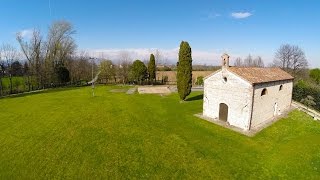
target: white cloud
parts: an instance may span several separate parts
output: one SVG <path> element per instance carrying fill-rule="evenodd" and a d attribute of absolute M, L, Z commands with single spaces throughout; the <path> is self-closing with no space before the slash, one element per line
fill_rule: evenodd
<path fill-rule="evenodd" d="M 23 38 L 31 38 L 34 30 L 32 29 L 26 29 L 19 31 L 19 32 Z"/>
<path fill-rule="evenodd" d="M 87 50 L 88 55 L 92 57 L 103 58 L 110 59 L 115 61 L 119 60 L 120 54 L 125 51 L 129 54 L 131 60 L 139 59 L 143 61 L 145 60 L 148 61 L 151 53 L 155 53 L 157 49 L 155 48 L 147 49 L 149 48 L 141 48 L 133 49 L 135 48 L 130 48 L 128 49 L 95 49 Z M 193 48 L 192 52 L 193 64 L 219 65 L 221 56 L 224 52 L 225 51 L 219 50 L 206 51 L 200 50 L 194 50 Z M 171 49 L 158 49 L 161 54 L 162 58 L 161 58 L 163 63 L 173 64 L 177 62 L 178 56 L 179 48 L 175 48 Z"/>
<path fill-rule="evenodd" d="M 252 13 L 248 12 L 234 12 L 230 14 L 232 15 L 231 16 L 236 19 L 242 19 L 247 18 L 253 15 Z"/>

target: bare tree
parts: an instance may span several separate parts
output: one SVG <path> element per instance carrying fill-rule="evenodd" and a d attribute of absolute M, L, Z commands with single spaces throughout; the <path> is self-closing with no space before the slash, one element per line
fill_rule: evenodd
<path fill-rule="evenodd" d="M 107 59 L 106 54 L 105 56 L 105 52 L 101 51 L 100 53 L 99 51 L 99 58 L 102 59 Z"/>
<path fill-rule="evenodd" d="M 256 67 L 264 67 L 264 63 L 261 57 L 259 56 L 257 57 L 253 60 L 253 66 Z"/>
<path fill-rule="evenodd" d="M 66 61 L 70 60 L 76 49 L 76 45 L 74 40 L 72 36 L 73 35 L 75 34 L 75 30 L 73 28 L 72 24 L 66 21 L 58 21 L 51 24 L 53 25 L 50 26 L 45 47 L 46 52 L 45 55 L 46 72 L 49 72 L 49 81 L 55 82 L 57 81 L 55 72 L 57 68 L 64 67 L 66 66 L 68 62 Z"/>
<path fill-rule="evenodd" d="M 250 54 L 244 59 L 243 66 L 248 67 L 254 66 L 253 65 L 253 60 L 251 55 Z"/>
<path fill-rule="evenodd" d="M 249 54 L 243 62 L 242 59 L 238 57 L 235 61 L 234 65 L 240 67 L 264 67 L 264 63 L 261 57 L 259 56 L 257 56 L 257 57 L 253 59 L 251 55 Z"/>
<path fill-rule="evenodd" d="M 42 59 L 42 38 L 39 30 L 33 30 L 32 36 L 30 40 L 29 41 L 25 41 L 22 36 L 21 33 L 17 33 L 16 39 L 20 45 L 21 50 L 28 62 L 29 71 L 28 76 L 28 82 L 29 90 L 31 89 L 30 85 L 30 76 L 36 76 L 36 83 L 38 84 L 38 88 L 40 88 L 41 84 L 42 74 L 42 69 L 41 67 L 43 66 Z"/>
<path fill-rule="evenodd" d="M 293 50 L 292 65 L 291 67 L 294 75 L 295 76 L 299 74 L 305 70 L 308 66 L 308 63 L 303 50 L 297 46 L 292 46 Z"/>
<path fill-rule="evenodd" d="M 130 55 L 128 51 L 120 51 L 119 54 L 119 63 L 117 69 L 117 76 L 121 78 L 123 83 L 127 83 L 128 81 L 130 65 L 131 63 L 130 64 L 131 59 Z"/>
<path fill-rule="evenodd" d="M 58 78 L 59 68 L 69 67 L 68 63 L 71 63 L 72 58 L 75 52 L 76 46 L 75 42 L 72 36 L 75 32 L 72 25 L 68 22 L 64 21 L 53 22 L 49 29 L 46 41 L 43 40 L 40 34 L 40 30 L 34 30 L 32 36 L 30 40 L 26 41 L 20 33 L 17 34 L 17 40 L 19 43 L 22 51 L 28 62 L 29 71 L 28 76 L 36 78 L 36 83 L 38 84 L 38 88 L 45 88 L 45 84 L 50 84 L 54 82 L 58 82 Z"/>
<path fill-rule="evenodd" d="M 235 66 L 239 67 L 243 66 L 243 63 L 241 58 L 239 57 L 237 58 L 236 59 L 234 65 Z"/>
<path fill-rule="evenodd" d="M 89 62 L 89 57 L 88 53 L 84 51 L 80 51 L 75 55 L 73 55 L 71 59 L 68 62 L 66 66 L 69 70 L 71 75 L 71 80 L 74 82 L 80 83 L 81 81 L 82 80 L 87 81 L 91 80 L 91 71 L 92 65 L 90 61 Z"/>
<path fill-rule="evenodd" d="M 153 53 L 155 57 L 156 62 L 158 62 L 158 64 L 164 65 L 166 62 L 165 63 L 166 59 L 165 61 L 164 56 L 163 54 L 160 50 L 156 49 L 154 53 Z"/>
<path fill-rule="evenodd" d="M 286 45 L 281 45 L 281 46 L 277 51 L 275 55 L 274 63 L 276 67 L 277 66 L 280 67 L 285 70 L 288 69 L 289 69 L 291 61 L 292 51 L 292 46 L 288 44 L 284 44 Z"/>
<path fill-rule="evenodd" d="M 125 50 L 121 51 L 120 50 L 118 57 L 120 62 L 123 61 L 128 62 L 132 60 L 129 52 Z"/>
<path fill-rule="evenodd" d="M 111 60 L 102 60 L 100 63 L 99 67 L 101 74 L 100 72 L 100 77 L 101 77 L 106 80 L 105 81 L 106 84 L 112 79 L 116 80 L 115 79 L 115 67 Z"/>
<path fill-rule="evenodd" d="M 290 73 L 294 76 L 296 76 L 303 72 L 308 66 L 308 63 L 303 50 L 298 46 L 296 46 L 288 44 L 284 44 L 283 46 L 282 44 L 275 54 L 274 65 L 281 68 Z"/>
<path fill-rule="evenodd" d="M 12 81 L 12 63 L 17 60 L 18 56 L 18 52 L 17 51 L 14 47 L 9 44 L 3 44 L 1 48 L 1 53 L 6 65 L 7 70 L 6 71 L 7 76 L 8 74 L 10 85 L 10 94 L 14 93 L 13 92 Z"/>

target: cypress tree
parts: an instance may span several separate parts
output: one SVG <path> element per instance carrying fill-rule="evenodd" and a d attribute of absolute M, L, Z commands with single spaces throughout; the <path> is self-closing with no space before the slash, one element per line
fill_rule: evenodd
<path fill-rule="evenodd" d="M 156 70 L 155 57 L 152 53 L 150 56 L 150 60 L 149 61 L 148 66 L 149 80 L 151 80 L 152 84 L 156 78 Z"/>
<path fill-rule="evenodd" d="M 177 64 L 177 86 L 179 95 L 181 100 L 185 100 L 187 96 L 191 93 L 192 83 L 192 62 L 191 47 L 190 47 L 188 42 L 182 41 L 180 45 L 179 56 L 179 60 Z"/>

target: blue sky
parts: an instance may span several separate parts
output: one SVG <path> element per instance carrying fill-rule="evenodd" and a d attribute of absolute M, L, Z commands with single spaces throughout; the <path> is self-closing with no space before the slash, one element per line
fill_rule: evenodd
<path fill-rule="evenodd" d="M 320 1 L 314 0 L 297 0 L 293 1 L 285 0 L 270 0 L 266 1 L 240 0 L 197 0 L 120 0 L 114 1 L 90 0 L 30 0 L 26 1 L 10 0 L 2 0 L 0 8 L 0 43 L 10 43 L 16 45 L 15 33 L 21 31 L 28 35 L 29 29 L 38 28 L 45 34 L 48 27 L 52 21 L 63 19 L 72 22 L 77 32 L 75 37 L 79 50 L 86 50 L 93 53 L 104 52 L 104 56 L 114 59 L 118 51 L 125 50 L 132 52 L 133 58 L 146 59 L 149 52 L 156 48 L 160 49 L 165 57 L 171 60 L 176 58 L 176 52 L 181 40 L 188 41 L 193 49 L 194 63 L 217 64 L 222 53 L 227 52 L 233 59 L 239 56 L 244 57 L 250 53 L 254 56 L 260 55 L 266 63 L 271 62 L 275 52 L 281 44 L 288 43 L 300 46 L 305 52 L 311 67 L 320 67 L 319 45 L 320 41 Z"/>

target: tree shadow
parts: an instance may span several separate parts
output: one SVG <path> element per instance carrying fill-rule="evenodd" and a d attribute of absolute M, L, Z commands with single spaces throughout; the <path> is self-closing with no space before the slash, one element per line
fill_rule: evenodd
<path fill-rule="evenodd" d="M 58 87 L 60 88 L 51 89 L 35 90 L 36 91 L 25 92 L 16 94 L 12 94 L 7 96 L 0 97 L 0 99 L 11 98 L 9 99 L 13 98 L 16 98 L 28 96 L 39 94 L 44 94 L 57 92 L 64 91 L 75 90 L 73 89 L 81 88 L 79 87 Z"/>
<path fill-rule="evenodd" d="M 185 100 L 188 101 L 193 101 L 202 100 L 203 98 L 203 94 L 199 94 L 201 95 L 198 95 L 191 97 Z"/>

